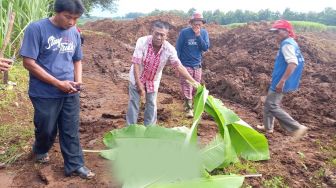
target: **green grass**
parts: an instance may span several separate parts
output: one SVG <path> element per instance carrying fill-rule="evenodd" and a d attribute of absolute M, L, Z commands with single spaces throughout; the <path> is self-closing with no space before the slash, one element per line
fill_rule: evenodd
<path fill-rule="evenodd" d="M 50 14 L 49 6 L 52 5 L 53 0 L 0 0 L 0 45 L 2 46 L 5 36 L 7 32 L 9 23 L 8 14 L 10 12 L 15 12 L 15 17 L 14 21 L 13 30 L 11 34 L 11 39 L 9 44 L 6 49 L 7 49 L 5 54 L 9 56 L 16 55 L 18 50 L 20 46 L 20 42 L 22 38 L 25 29 L 30 22 L 46 17 Z"/>
<path fill-rule="evenodd" d="M 173 103 L 171 104 L 167 104 L 166 107 L 168 111 L 171 111 L 171 116 L 178 120 L 178 122 L 173 122 L 178 126 L 183 126 L 190 127 L 192 125 L 192 121 L 194 120 L 185 117 L 185 113 L 183 109 L 184 107 L 179 106 L 184 104 Z"/>
<path fill-rule="evenodd" d="M 258 165 L 259 164 L 254 162 L 242 160 L 241 162 L 233 164 L 226 168 L 224 170 L 226 174 L 242 174 L 246 175 L 250 174 L 254 174 L 258 173 L 257 169 Z"/>
<path fill-rule="evenodd" d="M 336 26 L 327 26 L 327 31 L 336 32 Z"/>
<path fill-rule="evenodd" d="M 9 80 L 17 84 L 14 86 L 7 86 L 0 83 L 0 89 L 1 87 L 0 94 L 1 99 L 0 103 L 0 163 L 5 163 L 9 164 L 14 162 L 22 155 L 27 152 L 30 148 L 30 141 L 33 137 L 32 112 L 32 107 L 28 97 L 27 91 L 28 79 L 28 73 L 23 67 L 21 63 L 16 63 L 9 72 Z"/>
<path fill-rule="evenodd" d="M 5 163 L 9 164 L 15 162 L 16 159 L 21 156 L 25 153 L 30 149 L 29 145 L 29 141 L 33 136 L 33 129 L 31 126 L 22 124 L 14 123 L 10 124 L 5 124 L 0 126 L 0 147 L 4 152 L 4 153 L 0 155 L 0 163 Z"/>
<path fill-rule="evenodd" d="M 336 32 L 336 26 L 329 26 L 319 23 L 315 22 L 301 21 L 291 21 L 292 24 L 295 30 L 295 31 L 302 32 L 322 32 L 327 31 Z"/>
<path fill-rule="evenodd" d="M 250 161 L 242 160 L 240 162 L 233 164 L 223 169 L 215 169 L 211 174 L 215 175 L 234 174 L 240 174 L 245 175 L 258 174 L 258 172 L 257 168 L 259 167 L 259 163 L 254 162 Z"/>
<path fill-rule="evenodd" d="M 290 187 L 286 184 L 284 179 L 282 179 L 284 178 L 280 176 L 276 176 L 271 179 L 266 180 L 263 182 L 263 186 L 269 188 L 288 188 Z"/>
<path fill-rule="evenodd" d="M 327 30 L 327 26 L 323 24 L 314 22 L 302 21 L 291 21 L 292 24 L 295 30 L 295 31 L 302 32 L 322 32 Z"/>
<path fill-rule="evenodd" d="M 319 23 L 315 22 L 303 21 L 290 21 L 292 24 L 296 32 L 320 32 L 327 31 L 336 32 L 336 26 L 329 26 Z M 248 23 L 231 23 L 233 24 L 223 25 L 223 26 L 227 28 L 232 29 L 240 27 L 245 25 Z"/>
<path fill-rule="evenodd" d="M 0 104 L 0 110 L 7 108 L 9 105 L 13 105 L 15 101 L 16 102 L 19 101 L 22 96 L 26 95 L 28 86 L 28 71 L 23 68 L 22 63 L 19 63 L 15 62 L 15 63 L 9 72 L 9 81 L 16 83 L 16 86 L 13 86 L 3 85 L 2 78 L 2 73 L 0 76 L 1 80 L 0 81 L 0 95 L 1 99 Z M 28 99 L 27 96 L 26 99 Z"/>
<path fill-rule="evenodd" d="M 233 24 L 223 25 L 223 26 L 228 28 L 231 29 L 237 28 L 243 26 L 244 26 L 248 23 L 231 23 Z"/>

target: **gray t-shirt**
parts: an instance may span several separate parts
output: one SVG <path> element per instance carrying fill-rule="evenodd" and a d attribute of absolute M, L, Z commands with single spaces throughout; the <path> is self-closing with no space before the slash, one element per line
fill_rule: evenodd
<path fill-rule="evenodd" d="M 47 72 L 59 80 L 65 80 L 74 81 L 74 66 L 73 62 L 78 61 L 82 59 L 82 52 L 81 48 L 80 35 L 75 26 L 65 30 L 60 28 L 55 25 L 47 18 L 31 23 L 24 32 L 24 37 L 20 53 L 21 56 L 30 58 L 35 60 L 37 64 L 43 68 Z M 33 97 L 50 98 L 57 98 L 74 95 L 65 93 L 53 86 L 36 78 L 34 75 L 30 74 L 29 89 L 29 96 Z"/>

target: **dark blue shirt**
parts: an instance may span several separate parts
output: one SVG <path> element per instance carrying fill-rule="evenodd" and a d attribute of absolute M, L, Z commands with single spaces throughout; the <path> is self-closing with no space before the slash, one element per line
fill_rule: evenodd
<path fill-rule="evenodd" d="M 57 79 L 63 81 L 65 80 L 74 81 L 74 66 L 73 62 L 78 61 L 82 59 L 82 52 L 80 42 L 80 35 L 75 27 L 72 27 L 66 30 L 60 28 L 55 25 L 47 18 L 31 23 L 25 31 L 22 46 L 20 52 L 21 56 L 30 58 L 35 60 L 37 64 L 41 67 L 48 73 Z M 74 95 L 65 93 L 52 85 L 40 80 L 30 73 L 29 88 L 29 96 L 33 97 L 50 98 L 59 98 Z"/>
<path fill-rule="evenodd" d="M 202 53 L 208 50 L 210 45 L 208 33 L 205 29 L 201 29 L 201 31 L 200 36 L 196 36 L 194 32 L 191 27 L 187 27 L 189 28 L 184 28 L 180 33 L 178 39 L 177 38 L 176 48 L 178 55 L 179 58 L 184 66 L 189 67 L 196 67 L 200 65 L 201 65 L 202 57 Z"/>

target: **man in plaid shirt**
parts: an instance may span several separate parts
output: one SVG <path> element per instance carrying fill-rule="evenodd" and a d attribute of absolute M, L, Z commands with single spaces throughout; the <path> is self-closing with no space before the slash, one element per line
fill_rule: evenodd
<path fill-rule="evenodd" d="M 209 49 L 210 43 L 208 33 L 203 27 L 206 22 L 204 19 L 202 14 L 196 11 L 192 16 L 190 20 L 190 25 L 192 26 L 182 29 L 180 32 L 176 43 L 176 47 L 179 59 L 180 59 L 183 65 L 187 69 L 189 73 L 196 81 L 200 82 L 202 74 L 202 59 L 203 53 Z M 192 102 L 193 96 L 196 91 L 193 87 L 186 83 L 184 79 L 181 79 L 182 92 L 185 99 L 185 105 L 186 117 L 191 118 L 193 117 L 193 111 Z"/>
<path fill-rule="evenodd" d="M 171 65 L 186 79 L 196 85 L 200 85 L 189 74 L 188 72 L 181 63 L 177 55 L 175 48 L 167 41 L 166 41 L 169 29 L 167 24 L 157 21 L 153 24 L 152 31 L 152 35 L 142 37 L 138 39 L 136 45 L 132 59 L 132 64 L 130 72 L 129 97 L 128 111 L 126 117 L 127 125 L 137 124 L 137 122 L 140 106 L 140 99 L 145 97 L 146 101 L 145 104 L 144 121 L 144 125 L 152 125 L 156 124 L 157 116 L 157 107 L 156 100 L 163 69 L 168 62 Z"/>

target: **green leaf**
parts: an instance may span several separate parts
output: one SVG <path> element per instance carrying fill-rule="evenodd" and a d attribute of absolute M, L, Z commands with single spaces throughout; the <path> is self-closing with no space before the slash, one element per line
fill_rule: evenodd
<path fill-rule="evenodd" d="M 197 142 L 197 132 L 198 124 L 201 119 L 201 116 L 204 110 L 205 104 L 206 103 L 209 91 L 203 86 L 199 86 L 197 90 L 197 92 L 194 98 L 194 118 L 192 126 L 189 133 L 187 135 L 185 142 L 187 145 L 191 143 L 196 144 Z"/>
<path fill-rule="evenodd" d="M 197 88 L 197 91 L 194 97 L 194 121 L 196 121 L 201 118 L 201 116 L 204 110 L 205 103 L 206 103 L 209 91 L 203 86 L 202 85 Z"/>
<path fill-rule="evenodd" d="M 223 139 L 223 148 L 225 152 L 222 154 L 224 158 L 223 163 L 221 166 L 226 166 L 232 163 L 239 162 L 238 157 L 235 151 L 235 149 L 232 145 L 231 138 L 228 129 L 227 125 L 240 119 L 239 118 L 233 111 L 232 111 L 223 106 L 223 103 L 219 100 L 211 96 L 209 96 L 207 102 L 206 108 L 205 109 L 207 113 L 212 116 L 217 124 L 219 131 L 219 132 Z M 213 169 L 212 165 L 209 169 Z"/>
<path fill-rule="evenodd" d="M 234 147 L 233 147 L 230 135 L 227 126 L 223 126 L 224 132 L 224 139 L 223 137 L 224 143 L 224 150 L 225 152 L 223 153 L 224 157 L 224 161 L 222 165 L 222 167 L 225 167 L 232 163 L 235 163 L 239 161 L 237 154 Z"/>
<path fill-rule="evenodd" d="M 200 177 L 202 167 L 198 149 L 184 144 L 185 142 L 186 134 L 180 131 L 170 129 L 162 127 L 156 126 L 145 127 L 141 126 L 131 126 L 123 129 L 118 129 L 111 131 L 106 140 L 112 142 L 114 146 L 113 151 L 102 153 L 103 156 L 107 158 L 113 159 L 113 167 L 115 176 L 124 184 L 124 187 L 144 187 L 155 182 L 168 181 L 175 181 L 179 179 L 188 179 Z"/>
<path fill-rule="evenodd" d="M 112 160 L 111 161 L 115 160 L 116 156 L 117 149 L 111 149 L 107 150 L 104 150 L 100 152 L 100 156 L 108 160 Z"/>
<path fill-rule="evenodd" d="M 240 118 L 231 110 L 225 107 L 222 102 L 218 99 L 214 98 L 213 96 L 209 96 L 207 101 L 207 105 L 205 109 L 207 113 L 208 113 L 213 117 L 216 122 L 222 126 L 228 125 L 233 123 L 237 121 L 239 121 Z"/>
<path fill-rule="evenodd" d="M 188 134 L 190 132 L 190 128 L 186 127 L 187 126 L 184 126 L 180 127 L 174 127 L 170 129 L 186 134 Z"/>
<path fill-rule="evenodd" d="M 147 127 L 146 131 L 144 133 L 144 137 L 147 138 L 151 138 L 168 139 L 173 139 L 174 141 L 178 141 L 183 142 L 186 137 L 186 133 L 181 132 L 176 130 L 165 128 L 158 126 L 149 126 L 151 127 Z"/>
<path fill-rule="evenodd" d="M 209 178 L 201 178 L 187 181 L 181 182 L 162 184 L 157 184 L 147 187 L 150 188 L 238 188 L 242 186 L 244 180 L 244 176 L 230 175 L 219 175 L 217 176 L 213 176 Z"/>
<path fill-rule="evenodd" d="M 260 160 L 266 160 L 270 159 L 269 149 L 268 144 L 268 142 L 264 135 L 259 133 L 255 130 L 249 126 L 248 126 L 246 122 L 245 122 L 241 120 L 239 121 L 227 126 L 229 130 L 233 146 L 238 155 L 247 160 L 259 161 Z"/>
<path fill-rule="evenodd" d="M 207 113 L 213 117 L 219 128 L 219 131 L 223 139 L 224 143 L 224 160 L 223 167 L 229 165 L 230 163 L 239 162 L 238 157 L 241 157 L 247 160 L 252 160 L 256 161 L 261 160 L 265 160 L 269 159 L 269 151 L 267 139 L 261 134 L 256 131 L 250 126 L 245 122 L 238 117 L 234 112 L 225 107 L 221 101 L 209 95 L 206 105 L 205 109 Z"/>
<path fill-rule="evenodd" d="M 204 148 L 201 151 L 201 155 L 203 163 L 204 166 L 206 170 L 210 172 L 222 164 L 223 164 L 224 160 L 224 143 L 223 138 L 219 135 L 217 135 L 215 139 L 211 142 Z"/>
<path fill-rule="evenodd" d="M 143 137 L 144 133 L 145 133 L 146 127 L 142 125 L 131 125 L 121 129 L 116 129 L 109 132 L 104 135 L 103 139 L 103 143 L 109 148 L 117 147 L 116 146 L 115 139 L 117 138 L 121 138 L 125 137 L 127 138 L 131 135 L 134 137 Z"/>

